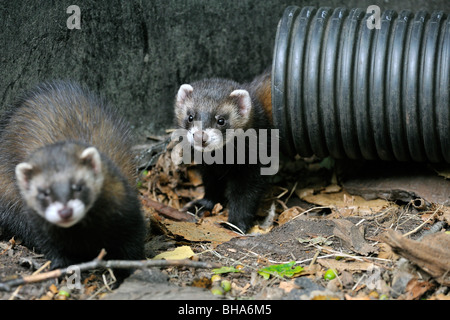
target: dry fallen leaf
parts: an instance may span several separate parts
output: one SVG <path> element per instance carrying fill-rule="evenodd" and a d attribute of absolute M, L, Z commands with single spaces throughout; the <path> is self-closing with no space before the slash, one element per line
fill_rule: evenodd
<path fill-rule="evenodd" d="M 351 222 L 347 220 L 341 219 L 334 219 L 333 221 L 335 224 L 335 229 L 333 230 L 333 234 L 341 239 L 348 248 L 358 253 L 363 255 L 367 255 L 370 253 L 377 252 L 377 248 L 367 243 L 364 237 L 364 230 L 363 226 L 358 227 Z"/>
<path fill-rule="evenodd" d="M 431 283 L 427 281 L 421 281 L 417 279 L 413 278 L 408 283 L 405 290 L 406 292 L 406 299 L 409 300 L 417 300 L 426 292 L 435 286 Z"/>
<path fill-rule="evenodd" d="M 342 189 L 342 187 L 336 184 L 332 184 L 328 186 L 321 192 L 324 193 L 337 193 L 341 191 Z"/>
<path fill-rule="evenodd" d="M 428 300 L 446 300 L 450 301 L 450 294 L 444 295 L 446 294 L 440 293 L 438 294 L 436 294 L 429 298 Z"/>
<path fill-rule="evenodd" d="M 300 214 L 301 214 L 305 211 L 303 208 L 296 206 L 294 206 L 284 211 L 279 215 L 278 220 L 277 220 L 279 225 L 282 225 L 287 222 L 291 220 Z"/>
<path fill-rule="evenodd" d="M 267 228 L 261 228 L 261 226 L 257 225 L 256 225 L 252 227 L 247 231 L 247 234 L 254 235 L 266 234 L 270 232 L 271 231 L 273 226 L 271 226 Z"/>
<path fill-rule="evenodd" d="M 51 286 L 50 284 L 49 291 L 50 291 L 54 294 L 57 294 L 59 290 L 58 289 L 55 285 L 56 284 L 52 284 Z"/>
<path fill-rule="evenodd" d="M 450 179 L 450 168 L 448 165 L 442 164 L 434 164 L 432 165 L 431 165 L 438 175 L 443 177 L 446 179 Z"/>
<path fill-rule="evenodd" d="M 351 262 L 332 259 L 319 259 L 317 260 L 318 264 L 319 264 L 325 268 L 330 269 L 335 269 L 340 272 L 342 271 L 357 272 L 365 271 L 373 264 L 369 262 L 359 261 L 351 261 Z"/>
<path fill-rule="evenodd" d="M 405 238 L 399 233 L 393 230 L 389 230 L 380 237 L 384 241 L 399 255 L 409 260 L 434 277 L 436 281 L 444 285 L 450 285 L 450 277 L 449 273 L 450 259 L 450 235 L 443 233 L 432 234 L 424 237 L 422 241 L 417 241 Z"/>
<path fill-rule="evenodd" d="M 200 175 L 198 171 L 193 168 L 188 168 L 187 171 L 188 178 L 191 184 L 195 187 L 199 186 L 202 184 L 202 180 Z"/>
<path fill-rule="evenodd" d="M 202 223 L 183 222 L 177 221 L 173 221 L 166 219 L 164 222 L 165 228 L 174 235 L 180 236 L 189 241 L 212 242 L 214 245 L 228 241 L 237 236 L 239 236 L 238 234 L 232 231 L 217 225 L 213 222 L 215 217 L 204 218 Z"/>
<path fill-rule="evenodd" d="M 358 295 L 354 296 L 355 297 L 348 295 L 350 294 L 345 294 L 345 300 L 371 300 L 369 296 L 365 293 L 358 293 Z"/>
<path fill-rule="evenodd" d="M 299 289 L 299 286 L 296 285 L 294 280 L 290 280 L 292 281 L 281 281 L 279 285 L 279 288 L 284 290 L 284 292 L 288 293 L 294 289 Z"/>
<path fill-rule="evenodd" d="M 234 292 L 235 291 L 236 291 L 241 295 L 245 294 L 251 286 L 251 284 L 250 283 L 246 283 L 243 287 L 238 286 L 236 283 L 232 282 L 231 286 Z"/>
<path fill-rule="evenodd" d="M 379 199 L 373 200 L 366 200 L 359 196 L 353 196 L 349 194 L 345 191 L 334 193 L 329 193 L 309 194 L 299 198 L 310 203 L 322 206 L 328 206 L 335 207 L 337 211 L 346 216 L 351 215 L 363 215 L 372 214 L 378 212 L 382 209 L 390 205 L 388 201 Z"/>
<path fill-rule="evenodd" d="M 156 260 L 160 259 L 173 260 L 180 260 L 187 259 L 191 258 L 195 254 L 189 246 L 180 246 L 182 247 L 177 247 L 175 250 L 163 252 L 164 253 L 159 254 L 152 259 Z"/>
<path fill-rule="evenodd" d="M 207 288 L 211 287 L 211 283 L 212 283 L 211 279 L 206 277 L 203 277 L 199 279 L 194 279 L 192 283 L 192 286 L 195 287 L 203 288 Z"/>
<path fill-rule="evenodd" d="M 450 207 L 446 206 L 443 206 L 441 210 L 442 212 L 442 214 L 440 219 L 444 221 L 448 224 L 450 225 Z"/>
<path fill-rule="evenodd" d="M 313 188 L 300 188 L 302 189 L 297 189 L 295 190 L 295 194 L 301 199 L 303 199 L 308 196 L 313 195 L 315 191 Z"/>
<path fill-rule="evenodd" d="M 216 203 L 211 212 L 212 215 L 216 215 L 223 211 L 223 207 L 220 203 Z"/>
<path fill-rule="evenodd" d="M 377 245 L 379 249 L 378 258 L 383 259 L 393 260 L 397 260 L 398 259 L 398 255 L 393 252 L 390 246 L 385 243 L 378 243 Z"/>
<path fill-rule="evenodd" d="M 315 295 L 310 299 L 313 300 L 340 300 L 339 297 L 331 295 L 321 294 L 317 294 Z"/>

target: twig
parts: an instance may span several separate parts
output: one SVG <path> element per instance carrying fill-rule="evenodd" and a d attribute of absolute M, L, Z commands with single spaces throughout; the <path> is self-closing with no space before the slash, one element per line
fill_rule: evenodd
<path fill-rule="evenodd" d="M 315 247 L 327 252 L 328 252 L 335 256 L 340 257 L 344 257 L 352 259 L 359 261 L 362 261 L 374 264 L 378 266 L 386 269 L 391 270 L 389 267 L 378 263 L 377 261 L 388 262 L 392 262 L 391 260 L 382 258 L 365 256 L 357 256 L 343 253 L 343 252 L 336 251 L 330 248 L 326 248 L 316 245 Z M 324 256 L 322 257 L 318 257 L 320 260 L 320 258 L 324 258 Z"/>
<path fill-rule="evenodd" d="M 364 278 L 368 275 L 364 274 L 363 274 L 355 284 L 352 288 L 351 290 L 353 291 L 357 290 L 356 289 Z"/>
<path fill-rule="evenodd" d="M 51 262 L 49 261 L 48 261 L 42 265 L 38 270 L 37 270 L 32 274 L 35 275 L 40 274 L 42 271 L 43 270 L 49 266 Z M 14 300 L 14 299 L 18 294 L 20 290 L 23 286 L 24 285 L 19 285 L 13 293 L 8 300 Z"/>
<path fill-rule="evenodd" d="M 97 290 L 94 294 L 90 296 L 87 300 L 92 300 L 98 295 L 102 292 L 103 292 L 105 288 L 111 292 L 112 292 L 110 285 L 114 284 L 117 280 L 112 270 L 110 269 L 108 269 L 108 273 L 109 271 L 111 278 L 112 276 L 112 280 L 109 284 L 107 281 L 105 274 L 102 274 L 102 278 L 104 283 L 104 286 Z"/>
<path fill-rule="evenodd" d="M 321 249 L 318 249 L 312 259 L 309 265 L 309 268 L 313 268 L 312 267 L 316 261 L 321 251 Z"/>
<path fill-rule="evenodd" d="M 13 236 L 8 242 L 9 244 L 10 245 L 6 248 L 1 252 L 0 251 L 0 256 L 4 254 L 9 250 L 13 248 L 15 245 L 15 240 Z"/>
<path fill-rule="evenodd" d="M 79 272 L 101 268 L 124 269 L 141 269 L 155 267 L 171 267 L 175 266 L 179 267 L 206 268 L 217 268 L 221 266 L 220 264 L 187 260 L 101 260 L 106 252 L 103 255 L 104 249 L 102 253 L 95 259 L 89 262 L 73 265 L 66 268 L 56 269 L 49 272 L 27 276 L 21 278 L 0 282 L 0 291 L 9 291 L 13 287 L 20 285 L 39 282 L 64 276 L 75 269 L 81 271 Z"/>
<path fill-rule="evenodd" d="M 320 206 L 316 207 L 313 207 L 302 212 L 296 216 L 292 218 L 292 220 L 297 218 L 298 217 L 306 214 L 310 212 L 310 211 L 325 209 L 332 209 L 332 206 Z"/>
<path fill-rule="evenodd" d="M 228 225 L 235 230 L 231 230 L 243 236 L 247 235 L 244 233 L 246 232 L 244 232 L 239 228 L 235 225 L 226 221 L 222 221 L 219 223 L 224 224 Z"/>
<path fill-rule="evenodd" d="M 171 140 L 171 137 L 169 137 L 164 140 L 161 140 L 161 142 L 159 142 L 148 147 L 146 151 L 142 152 L 140 156 L 139 155 L 139 160 L 143 159 L 146 155 L 151 155 L 151 159 L 147 161 L 145 165 L 139 167 L 139 169 L 147 170 L 149 167 L 153 166 L 159 157 L 167 151 L 167 147 Z"/>
<path fill-rule="evenodd" d="M 433 214 L 431 214 L 429 218 L 416 228 L 402 235 L 404 236 L 402 237 L 406 237 L 417 232 L 418 231 L 426 224 L 432 219 L 436 216 L 439 211 L 443 206 L 442 204 L 441 206 L 436 209 Z"/>
<path fill-rule="evenodd" d="M 296 189 L 298 182 L 298 180 L 294 185 L 285 201 L 284 201 L 286 204 Z"/>

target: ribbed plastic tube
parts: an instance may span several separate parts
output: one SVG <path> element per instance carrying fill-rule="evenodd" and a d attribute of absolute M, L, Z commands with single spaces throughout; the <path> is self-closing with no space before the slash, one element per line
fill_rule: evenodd
<path fill-rule="evenodd" d="M 450 20 L 448 15 L 440 11 L 429 13 L 422 11 L 415 13 L 406 10 L 399 13 L 389 10 L 380 14 L 379 28 L 369 28 L 367 21 L 374 15 L 362 9 L 298 7 L 290 6 L 285 11 L 279 23 L 275 43 L 272 77 L 272 108 L 274 124 L 280 131 L 280 144 L 284 152 L 290 155 L 310 156 L 314 154 L 320 157 L 331 156 L 338 158 L 409 161 L 450 162 Z"/>

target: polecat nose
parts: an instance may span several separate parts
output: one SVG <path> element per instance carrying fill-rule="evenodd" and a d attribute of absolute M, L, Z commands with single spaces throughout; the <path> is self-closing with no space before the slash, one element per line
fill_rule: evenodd
<path fill-rule="evenodd" d="M 72 208 L 68 207 L 61 208 L 63 209 L 58 210 L 58 214 L 62 219 L 66 220 L 72 217 L 73 213 L 73 212 Z"/>
<path fill-rule="evenodd" d="M 195 142 L 199 144 L 204 145 L 208 139 L 208 136 L 206 132 L 204 131 L 199 130 L 195 132 L 193 136 Z"/>

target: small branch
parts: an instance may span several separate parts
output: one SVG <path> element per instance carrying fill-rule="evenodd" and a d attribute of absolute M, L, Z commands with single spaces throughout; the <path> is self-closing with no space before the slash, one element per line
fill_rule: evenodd
<path fill-rule="evenodd" d="M 402 235 L 404 237 L 410 236 L 411 235 L 417 232 L 432 219 L 436 218 L 435 217 L 439 212 L 439 210 L 441 210 L 443 206 L 442 204 L 441 206 L 436 209 L 430 216 L 429 218 L 416 228 Z"/>
<path fill-rule="evenodd" d="M 81 272 L 101 268 L 126 269 L 141 269 L 155 267 L 172 267 L 174 266 L 179 267 L 202 268 L 217 268 L 221 266 L 220 264 L 187 260 L 102 260 L 102 259 L 106 253 L 103 249 L 98 257 L 91 261 L 74 265 L 64 268 L 53 270 L 45 273 L 35 274 L 17 279 L 1 282 L 0 283 L 0 291 L 10 291 L 12 287 L 30 283 L 42 282 L 43 281 L 64 276 L 75 269 L 79 270 Z"/>
<path fill-rule="evenodd" d="M 8 242 L 9 242 L 9 247 L 5 248 L 1 253 L 0 251 L 0 256 L 4 254 L 9 250 L 13 248 L 15 245 L 15 240 L 13 236 Z"/>
<path fill-rule="evenodd" d="M 139 161 L 145 161 L 144 165 L 139 165 L 139 169 L 146 170 L 155 164 L 161 155 L 165 153 L 169 144 L 171 140 L 170 136 L 166 138 L 160 137 L 162 138 L 152 139 L 156 140 L 161 141 L 155 144 L 147 145 L 139 145 L 132 148 L 137 151 L 139 150 L 148 149 L 140 152 Z M 150 159 L 146 161 L 143 159 L 149 157 L 150 155 Z"/>
<path fill-rule="evenodd" d="M 49 266 L 51 262 L 49 261 L 46 262 L 46 263 L 42 265 L 39 269 L 34 272 L 33 275 L 37 275 L 41 273 L 42 271 L 43 270 Z M 9 299 L 10 300 L 14 300 L 15 298 L 18 294 L 20 290 L 23 286 L 21 285 L 19 285 L 13 293 Z"/>

